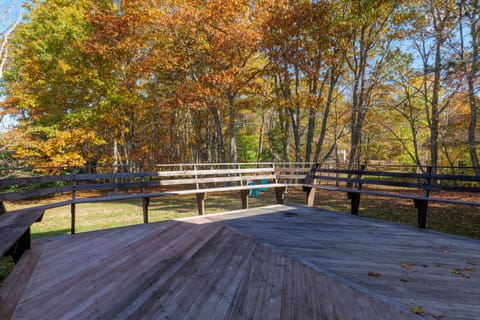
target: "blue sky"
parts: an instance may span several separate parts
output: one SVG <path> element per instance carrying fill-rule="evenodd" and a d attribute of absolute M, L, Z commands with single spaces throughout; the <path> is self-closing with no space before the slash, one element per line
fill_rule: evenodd
<path fill-rule="evenodd" d="M 0 0 L 0 33 L 3 33 L 5 28 L 8 28 L 12 23 L 16 21 L 21 13 L 23 0 Z M 15 120 L 8 116 L 5 116 L 0 123 L 0 132 L 4 131 L 8 127 L 15 124 Z M 11 11 L 9 11 L 8 15 L 5 14 L 12 5 L 14 5 Z M 0 100 L 3 100 L 4 97 L 0 96 Z"/>

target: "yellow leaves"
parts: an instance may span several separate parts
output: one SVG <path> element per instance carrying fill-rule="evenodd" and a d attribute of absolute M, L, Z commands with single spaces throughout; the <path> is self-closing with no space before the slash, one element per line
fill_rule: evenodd
<path fill-rule="evenodd" d="M 35 159 L 30 164 L 40 166 L 79 166 L 85 164 L 87 154 L 81 154 L 81 150 L 85 150 L 85 145 L 89 145 L 93 146 L 102 144 L 105 142 L 97 137 L 94 131 L 78 128 L 70 130 L 56 130 L 52 128 L 45 127 L 38 131 L 26 135 L 21 146 L 17 147 L 14 157 L 18 159 Z M 47 139 L 38 139 L 38 136 L 45 136 Z"/>
<path fill-rule="evenodd" d="M 421 306 L 413 306 L 412 308 L 411 306 L 411 311 L 416 314 L 421 315 L 425 314 L 424 313 L 424 312 Z"/>
<path fill-rule="evenodd" d="M 471 275 L 472 272 L 476 272 L 477 271 L 473 268 L 468 267 L 466 268 L 452 268 L 448 271 L 452 274 L 460 276 L 463 278 L 468 279 L 470 279 Z"/>

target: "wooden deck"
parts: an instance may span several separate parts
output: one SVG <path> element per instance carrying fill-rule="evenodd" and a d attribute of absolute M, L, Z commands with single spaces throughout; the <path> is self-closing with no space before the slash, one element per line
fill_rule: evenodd
<path fill-rule="evenodd" d="M 199 217 L 37 240 L 22 258 L 0 291 L 0 319 L 282 319 L 419 319 L 411 310 L 424 311 L 423 317 L 434 319 L 480 319 L 480 241 L 397 225 L 349 215 L 300 206 L 278 205 L 267 207 Z"/>

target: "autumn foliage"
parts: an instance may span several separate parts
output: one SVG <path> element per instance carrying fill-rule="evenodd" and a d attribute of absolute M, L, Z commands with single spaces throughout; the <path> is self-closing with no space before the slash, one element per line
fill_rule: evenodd
<path fill-rule="evenodd" d="M 10 153 L 9 161 L 25 165 L 71 166 L 89 163 L 133 165 L 180 162 L 291 161 L 347 161 L 351 164 L 373 160 L 398 161 L 423 166 L 433 161 L 437 164 L 475 163 L 476 148 L 468 153 L 472 139 L 477 144 L 476 91 L 469 95 L 468 79 L 476 80 L 478 67 L 464 63 L 477 53 L 476 40 L 467 31 L 477 27 L 479 8 L 475 0 L 456 7 L 433 1 L 369 1 L 208 0 L 137 0 L 133 1 L 47 0 L 29 3 L 26 17 L 11 36 L 10 50 L 3 81 L 5 98 L 2 111 L 16 116 L 17 127 L 4 134 L 2 151 Z M 436 22 L 424 13 L 462 9 L 462 13 L 443 16 L 442 34 L 428 34 Z M 463 39 L 462 48 L 458 43 L 459 37 L 449 36 L 453 31 Z M 441 49 L 436 57 L 435 44 Z"/>

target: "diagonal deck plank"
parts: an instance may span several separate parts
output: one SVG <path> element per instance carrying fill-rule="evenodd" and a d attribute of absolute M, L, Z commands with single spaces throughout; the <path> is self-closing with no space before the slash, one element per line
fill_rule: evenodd
<path fill-rule="evenodd" d="M 274 247 L 295 260 L 302 261 L 321 270 L 327 270 L 362 287 L 410 307 L 420 306 L 431 315 L 452 319 L 480 319 L 480 241 L 426 230 L 422 230 L 385 222 L 333 212 L 322 212 L 318 210 L 301 207 L 284 207 L 277 211 L 264 214 L 256 214 L 248 213 L 241 218 L 226 219 L 221 217 L 211 217 L 212 221 L 222 219 L 223 223 L 243 233 L 247 233 L 260 243 Z M 367 274 L 374 271 L 381 275 L 378 279 Z"/>
<path fill-rule="evenodd" d="M 300 206 L 285 206 L 281 205 L 107 230 L 44 239 L 34 242 L 34 248 L 21 261 L 0 291 L 0 315 L 6 319 L 159 319 L 417 319 L 409 308 L 419 305 L 426 315 L 445 319 L 480 319 L 480 241 L 416 229 L 359 217 Z M 369 272 L 378 272 L 379 277 L 368 276 Z M 31 272 L 27 277 L 22 270 Z"/>

